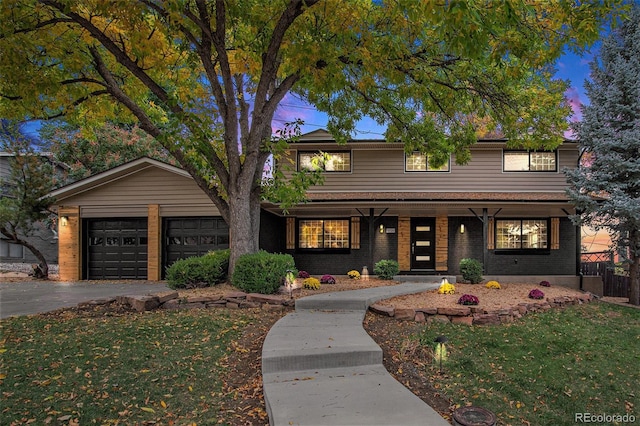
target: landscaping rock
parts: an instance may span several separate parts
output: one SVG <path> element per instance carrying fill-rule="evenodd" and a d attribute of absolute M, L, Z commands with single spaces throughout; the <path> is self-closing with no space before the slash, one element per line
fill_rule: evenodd
<path fill-rule="evenodd" d="M 240 306 L 239 303 L 228 302 L 227 300 L 226 307 L 226 308 L 233 309 L 239 309 Z"/>
<path fill-rule="evenodd" d="M 382 315 L 390 317 L 393 317 L 395 314 L 395 310 L 393 306 L 386 306 L 377 304 L 373 304 L 368 308 L 373 312 Z"/>
<path fill-rule="evenodd" d="M 426 318 L 424 313 L 423 312 L 417 311 L 415 314 L 414 320 L 419 323 L 424 323 L 426 322 Z"/>
<path fill-rule="evenodd" d="M 496 314 L 481 314 L 473 317 L 473 324 L 476 325 L 485 325 L 489 324 L 496 325 L 501 324 L 499 316 Z"/>
<path fill-rule="evenodd" d="M 451 318 L 451 323 L 454 324 L 461 324 L 471 326 L 473 323 L 474 318 L 470 316 L 462 317 L 461 317 L 456 316 Z"/>
<path fill-rule="evenodd" d="M 139 312 L 143 312 L 155 309 L 160 305 L 159 298 L 156 296 L 128 296 L 127 299 L 129 305 L 135 310 Z"/>
<path fill-rule="evenodd" d="M 275 305 L 282 304 L 284 300 L 281 296 L 266 295 L 255 293 L 251 293 L 246 296 L 246 300 L 250 302 L 254 302 L 271 304 Z"/>
<path fill-rule="evenodd" d="M 184 304 L 182 300 L 178 299 L 173 299 L 163 303 L 159 308 L 162 309 L 166 310 L 170 310 L 181 309 Z"/>
<path fill-rule="evenodd" d="M 162 304 L 170 300 L 178 299 L 179 295 L 178 292 L 173 291 L 173 292 L 160 293 L 155 295 L 156 297 L 157 295 L 160 304 Z"/>
<path fill-rule="evenodd" d="M 479 306 L 470 306 L 469 308 L 472 314 L 484 314 L 485 312 L 484 308 L 483 308 Z"/>
<path fill-rule="evenodd" d="M 414 320 L 415 316 L 415 310 L 411 309 L 407 309 L 403 308 L 404 309 L 395 309 L 395 313 L 394 315 L 396 319 L 401 320 Z"/>
<path fill-rule="evenodd" d="M 243 299 L 247 297 L 247 293 L 239 291 L 235 292 L 231 292 L 225 295 L 225 297 L 230 298 L 232 298 Z"/>
<path fill-rule="evenodd" d="M 417 307 L 416 312 L 422 312 L 427 315 L 435 315 L 439 312 L 437 312 L 437 308 L 418 308 Z"/>
<path fill-rule="evenodd" d="M 471 314 L 471 311 L 469 307 L 460 307 L 458 308 L 438 308 L 437 311 L 438 315 L 457 316 L 466 316 Z"/>
<path fill-rule="evenodd" d="M 208 303 L 215 302 L 223 298 L 219 295 L 215 295 L 217 296 L 201 296 L 187 297 L 186 299 L 186 303 Z"/>
<path fill-rule="evenodd" d="M 444 315 L 437 315 L 433 316 L 430 316 L 428 320 L 429 323 L 435 322 L 436 323 L 450 323 L 450 321 L 448 317 Z"/>

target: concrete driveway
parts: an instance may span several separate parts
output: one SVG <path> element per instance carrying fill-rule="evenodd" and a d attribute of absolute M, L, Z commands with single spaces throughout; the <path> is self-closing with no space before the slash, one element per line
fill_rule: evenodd
<path fill-rule="evenodd" d="M 155 293 L 169 290 L 165 283 L 144 281 L 139 283 L 114 283 L 106 282 L 102 283 L 41 281 L 20 281 L 18 282 L 0 283 L 0 318 L 47 312 L 65 307 L 72 307 L 81 302 L 124 295 L 144 295 L 150 293 Z"/>

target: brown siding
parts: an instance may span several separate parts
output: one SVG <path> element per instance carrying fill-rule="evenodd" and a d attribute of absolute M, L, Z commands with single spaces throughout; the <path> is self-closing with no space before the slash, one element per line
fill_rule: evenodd
<path fill-rule="evenodd" d="M 161 267 L 162 263 L 161 258 L 161 233 L 162 233 L 159 207 L 156 203 L 148 206 L 148 244 L 147 261 L 148 279 L 151 280 L 156 281 L 161 279 Z"/>
<path fill-rule="evenodd" d="M 400 271 L 409 271 L 411 268 L 411 221 L 410 217 L 401 217 L 398 218 L 398 260 Z"/>
<path fill-rule="evenodd" d="M 435 228 L 436 234 L 436 271 L 448 271 L 448 216 L 437 216 Z"/>
<path fill-rule="evenodd" d="M 192 179 L 159 168 L 151 167 L 83 193 L 61 200 L 61 204 L 82 206 L 82 217 L 104 217 L 147 216 L 147 205 L 154 204 L 160 205 L 160 216 L 176 216 L 189 215 L 218 216 L 219 212 L 212 202 L 195 183 Z"/>
<path fill-rule="evenodd" d="M 82 252 L 81 254 L 81 224 L 79 208 L 75 206 L 60 206 L 58 210 L 59 222 L 59 235 L 58 245 L 59 253 L 59 275 L 61 281 L 75 281 L 81 279 Z"/>
<path fill-rule="evenodd" d="M 472 159 L 468 164 L 461 166 L 452 161 L 450 172 L 404 172 L 404 153 L 402 149 L 352 149 L 352 171 L 348 173 L 325 173 L 324 185 L 311 188 L 312 192 L 360 192 L 364 191 L 397 192 L 428 191 L 451 192 L 564 192 L 566 181 L 561 169 L 575 167 L 578 156 L 577 149 L 560 149 L 558 156 L 558 172 L 502 172 L 502 147 L 489 148 L 483 147 L 472 150 Z M 292 156 L 296 156 L 296 151 L 291 151 Z"/>

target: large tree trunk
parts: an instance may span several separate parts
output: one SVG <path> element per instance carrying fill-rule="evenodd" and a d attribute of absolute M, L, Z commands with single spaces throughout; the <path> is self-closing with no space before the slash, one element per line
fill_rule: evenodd
<path fill-rule="evenodd" d="M 235 269 L 238 258 L 244 254 L 258 252 L 259 238 L 259 219 L 260 203 L 255 201 L 253 197 L 242 196 L 242 194 L 229 194 L 229 224 L 231 247 L 229 270 L 229 274 L 231 277 Z"/>

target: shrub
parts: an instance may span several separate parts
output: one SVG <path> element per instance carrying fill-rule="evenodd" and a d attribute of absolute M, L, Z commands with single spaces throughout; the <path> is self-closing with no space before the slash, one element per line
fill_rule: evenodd
<path fill-rule="evenodd" d="M 374 273 L 381 279 L 385 280 L 389 280 L 393 279 L 393 277 L 399 273 L 399 265 L 397 261 L 393 260 L 381 260 L 374 265 Z"/>
<path fill-rule="evenodd" d="M 457 303 L 459 304 L 466 305 L 477 305 L 479 304 L 479 300 L 476 296 L 468 294 L 463 294 L 459 299 Z"/>
<path fill-rule="evenodd" d="M 320 289 L 321 284 L 319 280 L 315 278 L 312 277 L 304 279 L 303 284 L 304 288 L 313 290 L 317 290 Z"/>
<path fill-rule="evenodd" d="M 440 294 L 454 294 L 455 292 L 455 287 L 454 285 L 449 283 L 448 281 L 444 280 L 444 281 L 440 286 L 438 290 L 439 295 Z"/>
<path fill-rule="evenodd" d="M 347 273 L 347 275 L 352 279 L 360 279 L 360 274 L 359 272 L 355 270 L 352 270 Z"/>
<path fill-rule="evenodd" d="M 202 256 L 196 257 L 191 257 L 174 262 L 166 271 L 167 284 L 169 288 L 174 289 L 204 287 L 214 285 L 223 282 L 227 279 L 228 272 L 230 251 L 228 249 L 218 251 L 210 252 Z"/>
<path fill-rule="evenodd" d="M 550 285 L 549 281 L 544 280 L 540 282 L 539 285 L 545 287 L 550 287 L 551 283 Z"/>
<path fill-rule="evenodd" d="M 460 271 L 464 280 L 474 284 L 480 283 L 482 281 L 482 277 L 483 267 L 482 263 L 475 259 L 465 258 L 460 261 Z"/>
<path fill-rule="evenodd" d="M 294 276 L 297 273 L 293 257 L 288 254 L 279 254 L 269 253 L 265 251 L 260 251 L 256 253 L 241 255 L 237 262 L 235 270 L 232 277 L 232 284 L 236 287 L 246 292 L 251 292 L 265 294 L 272 294 L 277 292 L 279 288 L 284 282 L 284 278 L 288 270 L 294 271 Z"/>
<path fill-rule="evenodd" d="M 325 284 L 335 284 L 336 282 L 335 278 L 332 275 L 326 274 L 322 276 L 320 280 L 320 283 Z"/>
<path fill-rule="evenodd" d="M 487 281 L 486 288 L 493 289 L 501 289 L 499 282 L 493 280 L 488 282 Z"/>
<path fill-rule="evenodd" d="M 304 270 L 300 271 L 299 270 L 298 276 L 299 278 L 303 278 L 303 279 L 311 277 L 310 276 L 310 274 L 306 271 L 302 271 Z"/>
<path fill-rule="evenodd" d="M 530 291 L 528 297 L 532 299 L 538 299 L 536 300 L 542 299 L 544 298 L 544 294 L 541 290 L 537 289 L 534 289 Z"/>

